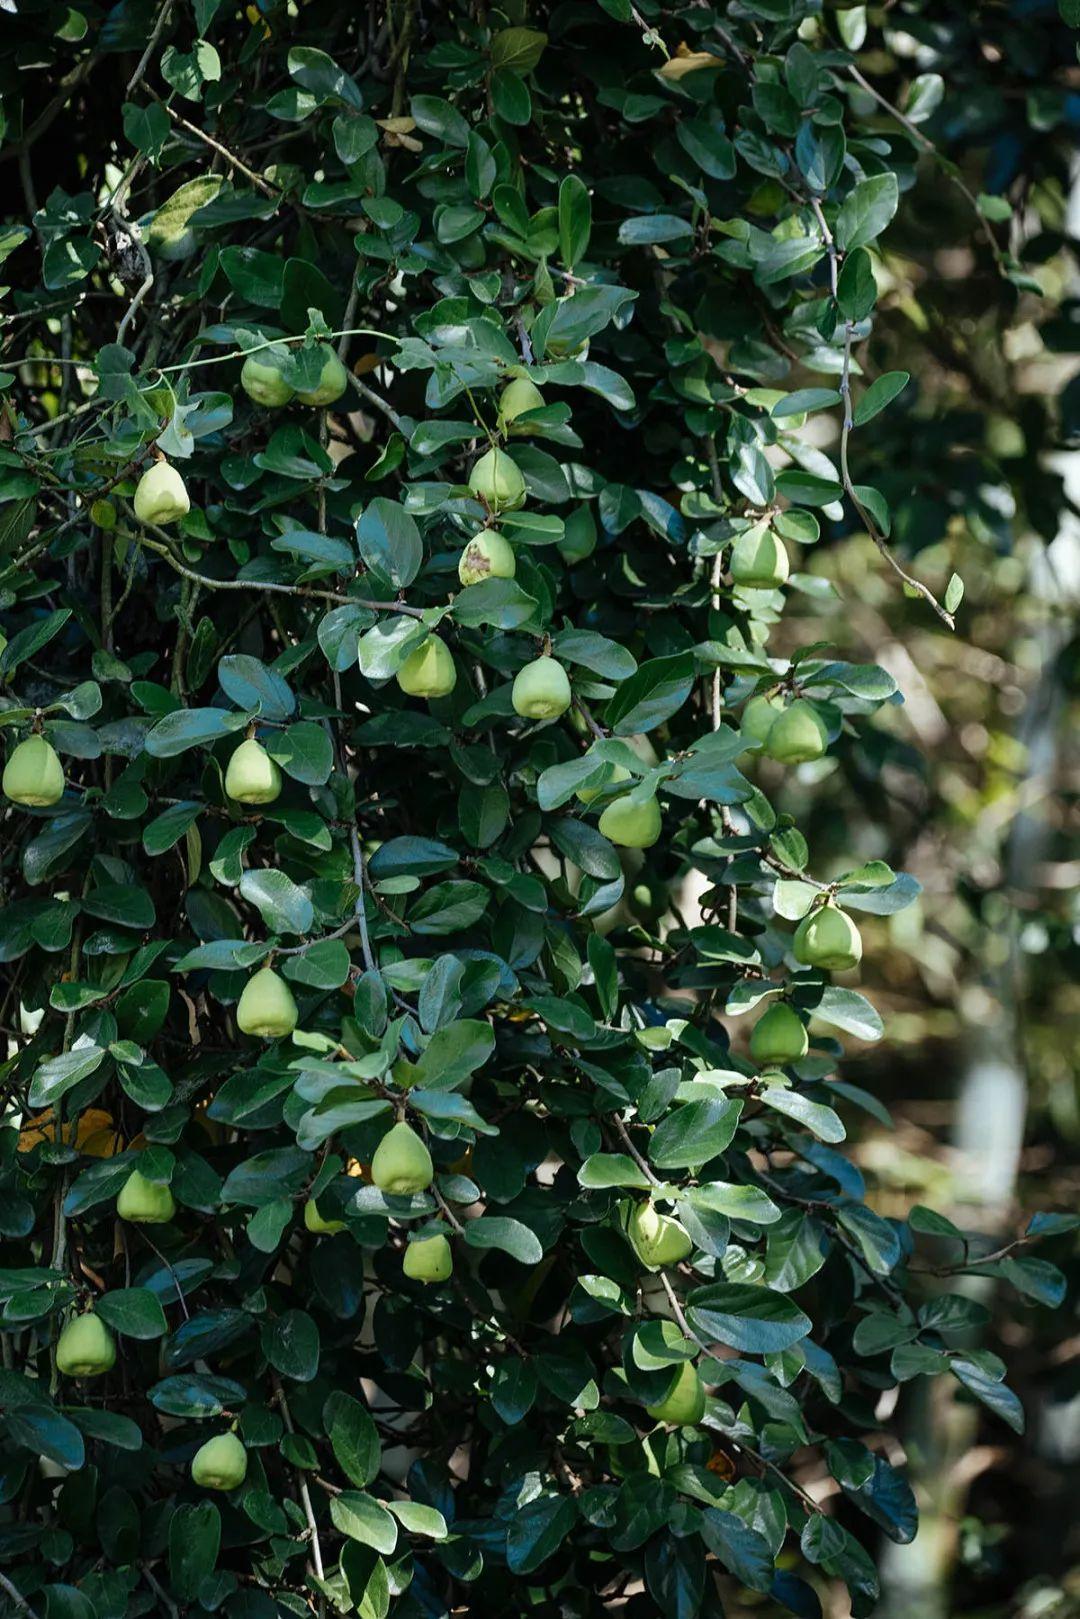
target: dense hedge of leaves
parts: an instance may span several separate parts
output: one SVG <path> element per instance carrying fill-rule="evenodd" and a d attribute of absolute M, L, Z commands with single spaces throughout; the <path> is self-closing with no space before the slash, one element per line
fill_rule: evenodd
<path fill-rule="evenodd" d="M 166 4 L 37 8 L 4 25 L 16 46 L 1 85 L 26 211 L 3 230 L 12 325 L 0 475 L 0 709 L 8 771 L 0 820 L 0 1023 L 3 1027 L 0 1609 L 76 1619 L 150 1613 L 438 1615 L 454 1611 L 715 1615 L 738 1587 L 810 1617 L 826 1580 L 845 1581 L 857 1616 L 875 1605 L 874 1540 L 916 1533 L 913 1494 L 876 1439 L 878 1402 L 914 1378 L 948 1375 L 1013 1428 L 1023 1415 L 978 1332 L 987 1312 L 949 1276 L 995 1275 L 1044 1305 L 1060 1301 L 1060 1274 L 1025 1247 L 1071 1222 L 1045 1215 L 1003 1248 L 921 1208 L 903 1223 L 876 1214 L 843 1144 L 846 1117 L 879 1103 L 838 1076 L 844 1047 L 884 1033 L 857 979 L 858 920 L 902 911 L 919 886 L 878 859 L 822 871 L 798 824 L 772 800 L 856 754 L 869 777 L 877 710 L 903 701 L 891 674 L 783 640 L 785 600 L 827 594 L 803 558 L 839 526 L 860 525 L 945 636 L 963 599 L 958 577 L 924 582 L 890 550 L 890 500 L 859 474 L 909 376 L 873 363 L 879 245 L 925 160 L 991 269 L 1020 295 L 1039 285 L 1010 257 L 1002 196 L 978 196 L 926 139 L 950 87 L 929 70 L 878 90 L 866 8 L 758 0 L 722 7 L 599 0 L 542 7 Z M 463 585 L 458 561 L 479 534 L 492 574 Z M 262 791 L 226 773 L 245 740 Z M 816 1456 L 835 1487 L 810 1494 L 797 1479 Z"/>

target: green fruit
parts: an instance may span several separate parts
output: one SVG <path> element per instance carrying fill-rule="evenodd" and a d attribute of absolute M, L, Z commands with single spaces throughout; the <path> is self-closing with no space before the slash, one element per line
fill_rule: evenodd
<path fill-rule="evenodd" d="M 770 1006 L 756 1022 L 750 1036 L 750 1055 L 759 1066 L 782 1066 L 802 1059 L 808 1051 L 808 1036 L 804 1024 L 792 1007 L 785 1002 L 778 1002 Z"/>
<path fill-rule="evenodd" d="M 100 1375 L 110 1370 L 116 1362 L 116 1343 L 109 1329 L 99 1316 L 91 1312 L 70 1319 L 61 1332 L 56 1349 L 56 1365 L 59 1372 L 66 1376 L 84 1378 Z"/>
<path fill-rule="evenodd" d="M 762 694 L 752 697 L 746 704 L 743 711 L 740 729 L 742 736 L 749 741 L 764 746 L 767 740 L 773 725 L 784 710 L 783 701 L 777 696 L 766 696 Z"/>
<path fill-rule="evenodd" d="M 740 534 L 734 543 L 730 561 L 730 573 L 733 583 L 744 588 L 774 589 L 784 584 L 789 574 L 788 556 L 782 540 L 768 526 L 758 525 Z"/>
<path fill-rule="evenodd" d="M 190 1472 L 193 1482 L 205 1488 L 221 1491 L 229 1491 L 239 1486 L 246 1477 L 248 1462 L 246 1449 L 238 1437 L 231 1432 L 216 1436 L 203 1444 L 192 1459 Z"/>
<path fill-rule="evenodd" d="M 828 746 L 828 733 L 826 725 L 812 704 L 803 699 L 797 699 L 774 721 L 765 743 L 765 750 L 768 756 L 784 764 L 796 764 L 818 759 L 824 755 Z"/>
<path fill-rule="evenodd" d="M 457 671 L 450 651 L 440 638 L 434 634 L 429 636 L 406 658 L 395 675 L 400 689 L 408 695 L 431 699 L 449 695 L 454 689 L 457 679 Z"/>
<path fill-rule="evenodd" d="M 512 579 L 516 571 L 516 560 L 512 548 L 502 535 L 493 530 L 485 529 L 476 534 L 462 552 L 458 565 L 458 574 L 461 584 L 466 587 L 477 584 L 488 578 L 499 578 Z"/>
<path fill-rule="evenodd" d="M 234 802 L 257 805 L 273 802 L 280 794 L 282 782 L 279 767 L 255 738 L 249 738 L 240 744 L 231 757 L 225 776 L 225 792 Z"/>
<path fill-rule="evenodd" d="M 343 395 L 348 384 L 349 373 L 332 348 L 325 344 L 319 344 L 319 350 L 322 357 L 322 367 L 318 382 L 313 389 L 297 392 L 296 397 L 300 403 L 313 407 L 320 407 L 333 403 Z"/>
<path fill-rule="evenodd" d="M 371 1166 L 372 1180 L 377 1188 L 392 1195 L 409 1195 L 427 1190 L 431 1185 L 434 1171 L 431 1156 L 422 1138 L 405 1121 L 398 1121 L 383 1137 L 373 1155 Z"/>
<path fill-rule="evenodd" d="M 59 801 L 64 793 L 64 773 L 59 757 L 43 736 L 35 734 L 16 746 L 9 759 L 3 773 L 2 788 L 6 797 L 13 803 L 29 807 L 48 807 Z"/>
<path fill-rule="evenodd" d="M 304 1223 L 307 1230 L 313 1234 L 333 1234 L 346 1229 L 345 1222 L 333 1219 L 327 1220 L 320 1215 L 315 1200 L 309 1198 L 306 1202 L 304 1208 Z"/>
<path fill-rule="evenodd" d="M 515 712 L 522 717 L 531 719 L 550 720 L 560 717 L 569 707 L 572 699 L 570 682 L 565 670 L 554 658 L 544 655 L 526 664 L 515 677 L 512 690 L 512 702 Z"/>
<path fill-rule="evenodd" d="M 633 914 L 643 921 L 654 924 L 670 907 L 670 894 L 668 884 L 655 877 L 646 876 L 636 881 L 630 891 L 627 902 Z"/>
<path fill-rule="evenodd" d="M 535 384 L 527 378 L 516 378 L 510 382 L 501 395 L 498 407 L 497 425 L 501 431 L 513 434 L 528 434 L 532 429 L 528 422 L 519 428 L 513 425 L 519 417 L 526 413 L 543 407 L 545 402 L 542 394 Z"/>
<path fill-rule="evenodd" d="M 175 1203 L 170 1187 L 153 1182 L 135 1169 L 124 1184 L 117 1198 L 116 1210 L 119 1217 L 131 1223 L 145 1223 L 150 1224 L 165 1223 L 172 1219 L 175 1212 Z"/>
<path fill-rule="evenodd" d="M 583 787 L 577 791 L 576 796 L 580 803 L 587 805 L 593 802 L 611 787 L 631 778 L 631 772 L 620 764 L 614 764 L 608 766 L 603 780 L 600 785 L 591 787 Z"/>
<path fill-rule="evenodd" d="M 134 494 L 134 509 L 136 517 L 142 522 L 162 525 L 174 522 L 186 515 L 191 506 L 185 483 L 179 472 L 163 459 L 147 470 L 140 479 Z"/>
<path fill-rule="evenodd" d="M 523 505 L 526 497 L 526 489 L 524 479 L 516 464 L 505 451 L 494 448 L 483 455 L 473 466 L 469 480 L 470 492 L 493 513 L 517 509 Z"/>
<path fill-rule="evenodd" d="M 298 1013 L 295 1001 L 287 983 L 271 968 L 265 967 L 256 972 L 247 982 L 238 1002 L 236 1013 L 237 1023 L 242 1032 L 263 1038 L 272 1039 L 290 1035 L 296 1026 Z"/>
<path fill-rule="evenodd" d="M 245 393 L 256 404 L 270 408 L 279 408 L 289 403 L 294 396 L 294 390 L 286 381 L 277 362 L 271 358 L 264 357 L 270 352 L 265 351 L 262 357 L 253 353 L 247 357 L 241 370 L 240 383 Z"/>
<path fill-rule="evenodd" d="M 444 1282 L 453 1271 L 453 1257 L 449 1242 L 445 1236 L 439 1234 L 408 1243 L 403 1256 L 403 1273 L 414 1280 L 426 1283 Z"/>
<path fill-rule="evenodd" d="M 828 971 L 847 971 L 858 965 L 862 956 L 862 941 L 858 929 L 845 912 L 831 901 L 820 908 L 810 912 L 797 927 L 794 937 L 794 953 L 797 961 L 805 965 Z"/>
<path fill-rule="evenodd" d="M 658 1421 L 677 1426 L 692 1426 L 697 1424 L 704 1415 L 706 1399 L 704 1386 L 694 1364 L 685 1360 L 677 1370 L 667 1393 L 659 1403 L 646 1407 L 649 1416 Z"/>
<path fill-rule="evenodd" d="M 662 818 L 659 802 L 654 798 L 639 804 L 634 802 L 628 794 L 614 799 L 602 813 L 598 824 L 601 834 L 617 845 L 632 848 L 648 848 L 656 843 L 662 830 Z"/>
<path fill-rule="evenodd" d="M 675 1218 L 660 1213 L 650 1201 L 635 1207 L 627 1223 L 627 1234 L 639 1260 L 650 1269 L 676 1264 L 692 1253 L 693 1245 L 688 1234 Z"/>

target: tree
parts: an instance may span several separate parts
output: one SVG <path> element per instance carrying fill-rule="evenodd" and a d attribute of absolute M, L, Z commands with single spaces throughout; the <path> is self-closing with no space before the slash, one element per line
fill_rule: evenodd
<path fill-rule="evenodd" d="M 819 770 L 883 772 L 875 715 L 903 699 L 891 674 L 787 634 L 785 604 L 826 602 L 812 548 L 856 527 L 921 617 L 949 636 L 964 588 L 894 545 L 888 470 L 869 484 L 910 377 L 876 363 L 881 246 L 923 162 L 1009 297 L 1039 289 L 1006 245 L 1007 200 L 979 194 L 922 131 L 947 91 L 938 75 L 862 71 L 867 11 L 764 0 L 714 10 L 621 0 L 543 7 L 224 8 L 165 4 L 106 17 L 50 6 L 15 25 L 29 71 L 2 156 L 19 167 L 26 209 L 3 233 L 13 291 L 0 497 L 0 718 L 7 738 L 0 936 L 4 1036 L 4 1478 L 0 1589 L 14 1611 L 44 1614 L 539 1611 L 713 1614 L 739 1585 L 810 1615 L 823 1577 L 846 1583 L 857 1616 L 874 1607 L 874 1539 L 915 1534 L 913 1493 L 871 1439 L 881 1392 L 945 1374 L 1014 1429 L 1023 1417 L 996 1355 L 971 1345 L 985 1312 L 948 1278 L 983 1274 L 1053 1304 L 1059 1273 L 1025 1248 L 1077 1222 L 1046 1214 L 1002 1245 L 920 1207 L 904 1222 L 878 1214 L 843 1144 L 848 1122 L 877 1101 L 838 1077 L 846 1037 L 877 1041 L 883 1021 L 856 985 L 863 922 L 909 906 L 919 885 L 878 857 L 820 861 L 788 805 Z M 799 1480 L 812 1457 L 836 1485 L 822 1503 Z"/>

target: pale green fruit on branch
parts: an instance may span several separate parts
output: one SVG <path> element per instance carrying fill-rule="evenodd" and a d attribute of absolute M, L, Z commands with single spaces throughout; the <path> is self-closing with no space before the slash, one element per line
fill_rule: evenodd
<path fill-rule="evenodd" d="M 118 1216 L 128 1222 L 152 1224 L 165 1223 L 172 1219 L 175 1212 L 175 1202 L 170 1187 L 153 1182 L 135 1170 L 125 1183 L 118 1196 L 116 1207 Z"/>
<path fill-rule="evenodd" d="M 269 408 L 279 408 L 289 403 L 294 398 L 294 390 L 286 381 L 278 364 L 274 360 L 252 354 L 247 357 L 241 370 L 240 383 L 245 393 L 254 403 Z"/>
<path fill-rule="evenodd" d="M 92 1312 L 72 1318 L 64 1327 L 57 1342 L 56 1355 L 56 1367 L 65 1377 L 88 1378 L 103 1374 L 112 1368 L 116 1360 L 116 1348 L 114 1339 L 109 1329 L 99 1316 Z"/>
<path fill-rule="evenodd" d="M 248 1464 L 247 1452 L 241 1440 L 234 1433 L 225 1433 L 208 1440 L 199 1448 L 191 1462 L 191 1475 L 193 1482 L 205 1488 L 221 1491 L 229 1491 L 238 1487 L 245 1480 Z"/>
<path fill-rule="evenodd" d="M 433 633 L 408 655 L 397 672 L 396 679 L 401 690 L 408 695 L 431 699 L 447 696 L 453 691 L 457 680 L 457 671 L 450 651 L 441 639 Z"/>
<path fill-rule="evenodd" d="M 381 1191 L 393 1195 L 410 1195 L 427 1190 L 431 1185 L 434 1172 L 431 1156 L 422 1138 L 405 1121 L 398 1121 L 381 1140 L 372 1158 L 371 1173 L 373 1182 Z"/>
<path fill-rule="evenodd" d="M 736 538 L 732 551 L 729 568 L 733 583 L 745 588 L 773 589 L 783 585 L 789 576 L 789 560 L 782 540 L 770 528 L 758 526 L 747 530 Z"/>
<path fill-rule="evenodd" d="M 662 827 L 661 808 L 655 797 L 641 804 L 635 803 L 628 794 L 614 800 L 602 813 L 598 824 L 600 832 L 613 843 L 625 847 L 642 849 L 653 846 L 659 838 Z"/>
<path fill-rule="evenodd" d="M 517 509 L 523 505 L 526 497 L 525 481 L 516 464 L 505 451 L 494 448 L 484 454 L 475 464 L 470 472 L 469 487 L 473 495 L 493 513 Z"/>
<path fill-rule="evenodd" d="M 570 682 L 565 670 L 554 658 L 544 655 L 525 665 L 515 677 L 512 690 L 512 702 L 515 712 L 522 717 L 531 719 L 550 720 L 560 717 L 570 706 L 572 699 Z"/>
<path fill-rule="evenodd" d="M 648 1414 L 657 1421 L 676 1426 L 692 1426 L 697 1424 L 704 1415 L 706 1402 L 705 1389 L 698 1372 L 692 1362 L 686 1361 L 677 1369 L 667 1394 L 658 1404 L 646 1407 Z"/>
<path fill-rule="evenodd" d="M 440 1234 L 408 1243 L 403 1256 L 403 1273 L 414 1280 L 426 1283 L 444 1282 L 451 1274 L 453 1269 L 453 1257 L 449 1242 L 445 1236 Z"/>
<path fill-rule="evenodd" d="M 163 525 L 175 522 L 187 514 L 190 508 L 190 501 L 185 483 L 180 473 L 166 461 L 161 460 L 147 470 L 140 479 L 134 494 L 134 509 L 136 517 L 142 522 Z"/>
<path fill-rule="evenodd" d="M 741 735 L 749 741 L 762 745 L 766 743 L 773 725 L 784 710 L 783 701 L 777 696 L 767 696 L 762 694 L 753 697 L 747 702 L 743 710 L 740 727 Z"/>
<path fill-rule="evenodd" d="M 768 756 L 784 764 L 795 764 L 816 760 L 824 755 L 828 746 L 828 733 L 826 725 L 812 704 L 803 699 L 796 699 L 774 722 L 768 734 L 765 749 Z"/>
<path fill-rule="evenodd" d="M 477 584 L 489 578 L 499 578 L 512 579 L 516 572 L 516 560 L 512 548 L 502 535 L 496 531 L 485 529 L 476 534 L 462 552 L 458 566 L 458 574 L 461 584 L 466 587 Z"/>
<path fill-rule="evenodd" d="M 256 739 L 250 738 L 240 744 L 230 759 L 225 778 L 225 792 L 234 802 L 255 805 L 273 802 L 280 794 L 282 783 L 280 768 Z"/>
<path fill-rule="evenodd" d="M 693 1244 L 688 1234 L 675 1218 L 660 1213 L 650 1201 L 636 1206 L 627 1223 L 627 1234 L 639 1260 L 650 1269 L 658 1269 L 664 1266 L 677 1264 L 692 1252 Z"/>
<path fill-rule="evenodd" d="M 289 986 L 272 968 L 264 967 L 257 972 L 247 981 L 238 1003 L 236 1013 L 238 1026 L 244 1033 L 267 1039 L 279 1038 L 291 1034 L 297 1023 L 298 1010 Z"/>
<path fill-rule="evenodd" d="M 623 766 L 618 764 L 608 765 L 603 782 L 599 785 L 592 787 L 583 787 L 577 791 L 576 796 L 579 802 L 586 805 L 591 804 L 606 791 L 613 786 L 631 779 L 631 772 Z"/>
<path fill-rule="evenodd" d="M 348 371 L 333 349 L 326 344 L 320 344 L 319 350 L 323 362 L 318 382 L 313 389 L 298 392 L 296 396 L 300 403 L 313 407 L 321 407 L 336 402 L 344 393 L 348 384 Z"/>
<path fill-rule="evenodd" d="M 3 792 L 11 802 L 28 807 L 48 807 L 58 802 L 64 794 L 64 777 L 62 765 L 56 752 L 43 736 L 35 734 L 16 746 L 11 755 L 4 770 L 2 781 Z"/>
<path fill-rule="evenodd" d="M 345 1222 L 333 1219 L 326 1220 L 320 1215 L 315 1199 L 307 1199 L 304 1208 L 304 1223 L 307 1230 L 313 1234 L 334 1234 L 346 1229 Z"/>
<path fill-rule="evenodd" d="M 808 1036 L 804 1024 L 792 1007 L 783 1001 L 769 1007 L 755 1024 L 750 1037 L 750 1055 L 759 1066 L 781 1066 L 801 1060 L 808 1052 Z"/>
<path fill-rule="evenodd" d="M 859 931 L 848 915 L 830 901 L 820 908 L 810 912 L 797 927 L 794 937 L 794 955 L 801 964 L 829 971 L 847 971 L 857 966 L 862 956 L 862 941 Z"/>
<path fill-rule="evenodd" d="M 520 426 L 514 425 L 519 417 L 526 413 L 543 407 L 545 402 L 542 393 L 531 380 L 526 378 L 518 378 L 511 381 L 500 396 L 498 408 L 497 425 L 501 431 L 517 434 L 528 434 L 531 429 L 528 421 Z"/>

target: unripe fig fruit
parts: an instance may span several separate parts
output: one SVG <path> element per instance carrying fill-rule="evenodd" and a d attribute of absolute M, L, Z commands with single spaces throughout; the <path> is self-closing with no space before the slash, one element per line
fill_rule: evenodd
<path fill-rule="evenodd" d="M 525 481 L 516 464 L 505 451 L 494 448 L 484 454 L 474 465 L 470 473 L 469 486 L 471 493 L 486 506 L 488 510 L 495 513 L 517 509 L 524 504 L 526 496 Z"/>
<path fill-rule="evenodd" d="M 134 493 L 134 509 L 136 517 L 142 522 L 163 525 L 177 521 L 189 512 L 190 501 L 184 480 L 178 471 L 163 459 L 148 469 L 141 477 Z"/>
<path fill-rule="evenodd" d="M 558 718 L 569 708 L 572 698 L 570 682 L 565 670 L 554 658 L 544 655 L 526 664 L 515 677 L 512 690 L 512 704 L 516 713 L 524 718 L 546 720 Z"/>
<path fill-rule="evenodd" d="M 529 378 L 516 378 L 510 382 L 501 395 L 498 407 L 497 424 L 500 430 L 514 434 L 526 434 L 531 430 L 528 421 L 519 427 L 514 425 L 517 418 L 532 410 L 542 408 L 545 402 L 540 390 Z"/>
<path fill-rule="evenodd" d="M 453 1257 L 449 1242 L 444 1235 L 437 1234 L 430 1237 L 417 1240 L 408 1244 L 403 1255 L 403 1273 L 414 1280 L 426 1283 L 444 1282 L 451 1274 L 453 1269 Z"/>
<path fill-rule="evenodd" d="M 805 1026 L 793 1008 L 785 1002 L 777 1002 L 770 1006 L 756 1022 L 750 1036 L 750 1055 L 759 1066 L 782 1066 L 802 1059 L 808 1051 L 808 1036 Z"/>
<path fill-rule="evenodd" d="M 285 379 L 278 364 L 264 355 L 251 354 L 246 359 L 241 370 L 240 381 L 242 389 L 252 401 L 259 405 L 270 408 L 279 408 L 289 403 L 294 398 L 294 390 Z"/>
<path fill-rule="evenodd" d="M 771 529 L 758 526 L 745 531 L 736 538 L 731 555 L 729 569 L 733 583 L 744 588 L 774 589 L 784 584 L 789 574 L 789 561 L 783 542 Z"/>
<path fill-rule="evenodd" d="M 230 759 L 225 776 L 225 792 L 234 802 L 256 805 L 273 802 L 280 794 L 282 783 L 281 773 L 276 763 L 254 737 L 241 742 Z"/>
<path fill-rule="evenodd" d="M 434 1172 L 431 1156 L 422 1138 L 405 1121 L 398 1121 L 381 1140 L 372 1158 L 371 1173 L 373 1182 L 381 1191 L 393 1195 L 409 1195 L 427 1190 L 431 1185 Z"/>
<path fill-rule="evenodd" d="M 474 536 L 463 550 L 458 565 L 458 574 L 461 584 L 466 587 L 477 584 L 488 578 L 500 578 L 513 579 L 516 571 L 516 560 L 512 548 L 503 536 L 494 530 L 484 529 Z"/>
<path fill-rule="evenodd" d="M 661 1214 L 650 1201 L 636 1206 L 627 1223 L 627 1234 L 638 1259 L 650 1269 L 676 1264 L 692 1252 L 693 1246 L 691 1239 L 679 1222 L 673 1217 Z"/>
<path fill-rule="evenodd" d="M 332 348 L 322 343 L 319 347 L 322 358 L 322 368 L 318 382 L 313 389 L 298 392 L 296 396 L 299 402 L 307 406 L 320 407 L 333 403 L 343 395 L 348 384 L 348 373 L 344 365 Z"/>
<path fill-rule="evenodd" d="M 56 1348 L 56 1368 L 65 1376 L 84 1378 L 100 1375 L 112 1369 L 116 1359 L 115 1341 L 109 1329 L 99 1316 L 91 1312 L 69 1319 L 61 1333 Z"/>
<path fill-rule="evenodd" d="M 136 1170 L 131 1174 L 118 1195 L 116 1209 L 119 1217 L 131 1223 L 167 1223 L 175 1213 L 175 1202 L 170 1187 L 153 1182 Z"/>
<path fill-rule="evenodd" d="M 64 777 L 62 765 L 56 752 L 43 736 L 35 734 L 16 746 L 9 759 L 3 772 L 2 787 L 5 796 L 13 803 L 29 807 L 47 807 L 56 803 L 62 798 L 64 790 Z"/>
<path fill-rule="evenodd" d="M 603 794 L 610 787 L 630 779 L 632 773 L 623 766 L 616 763 L 608 766 L 603 782 L 599 785 L 591 787 L 583 787 L 577 791 L 576 796 L 579 802 L 586 805 L 590 804 Z"/>
<path fill-rule="evenodd" d="M 248 1462 L 246 1449 L 238 1437 L 231 1432 L 216 1436 L 203 1444 L 192 1459 L 190 1471 L 193 1482 L 205 1488 L 221 1491 L 229 1491 L 239 1486 L 246 1477 Z"/>
<path fill-rule="evenodd" d="M 676 1426 L 695 1426 L 704 1415 L 706 1400 L 704 1385 L 696 1368 L 691 1361 L 683 1361 L 675 1373 L 669 1391 L 658 1404 L 645 1407 L 648 1413 L 654 1420 Z"/>
<path fill-rule="evenodd" d="M 400 689 L 408 695 L 431 699 L 449 695 L 456 685 L 457 673 L 453 658 L 446 644 L 436 635 L 432 634 L 408 655 L 397 672 L 396 679 Z"/>
<path fill-rule="evenodd" d="M 305 1202 L 304 1213 L 304 1223 L 307 1230 L 313 1234 L 334 1234 L 346 1229 L 345 1222 L 333 1219 L 324 1219 L 320 1214 L 315 1200 L 310 1198 Z"/>
<path fill-rule="evenodd" d="M 297 1024 L 298 1010 L 289 986 L 273 969 L 264 966 L 249 979 L 240 997 L 236 1012 L 237 1023 L 242 1032 L 262 1038 L 272 1039 L 290 1035 Z"/>
<path fill-rule="evenodd" d="M 828 746 L 828 733 L 826 725 L 812 704 L 803 699 L 796 699 L 774 722 L 766 738 L 765 749 L 768 756 L 784 764 L 796 764 L 817 759 L 824 755 Z"/>
<path fill-rule="evenodd" d="M 794 955 L 801 964 L 829 971 L 847 971 L 858 965 L 862 956 L 862 941 L 859 931 L 848 915 L 831 901 L 810 913 L 799 923 L 794 936 Z"/>
<path fill-rule="evenodd" d="M 661 808 L 655 797 L 640 804 L 634 803 L 628 794 L 614 799 L 602 813 L 598 824 L 600 832 L 614 844 L 631 848 L 649 848 L 658 841 L 662 827 Z"/>
<path fill-rule="evenodd" d="M 743 710 L 740 728 L 742 736 L 747 740 L 765 746 L 772 727 L 784 710 L 783 701 L 777 696 L 768 696 L 760 694 L 748 700 Z"/>

